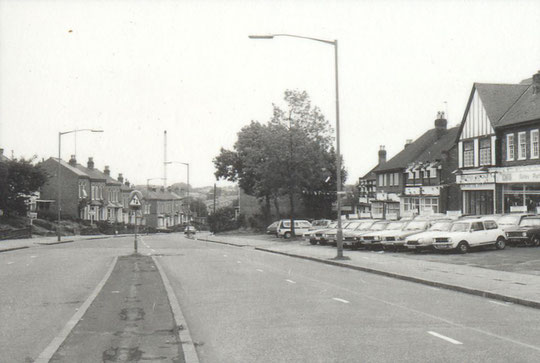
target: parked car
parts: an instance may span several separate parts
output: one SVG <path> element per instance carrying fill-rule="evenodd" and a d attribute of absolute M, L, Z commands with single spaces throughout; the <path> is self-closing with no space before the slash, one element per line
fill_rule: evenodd
<path fill-rule="evenodd" d="M 431 225 L 431 221 L 427 220 L 413 220 L 408 223 L 403 229 L 399 230 L 390 231 L 382 235 L 382 239 L 381 243 L 383 250 L 389 250 L 391 249 L 396 251 L 405 247 L 406 238 L 413 235 L 426 231 Z"/>
<path fill-rule="evenodd" d="M 311 230 L 326 228 L 332 223 L 332 221 L 328 219 L 321 219 L 319 220 L 315 220 L 311 222 L 312 226 Z"/>
<path fill-rule="evenodd" d="M 528 216 L 523 218 L 522 218 L 518 226 L 512 228 L 508 228 L 505 230 L 507 241 L 514 244 L 523 244 L 526 246 L 540 246 L 540 216 Z"/>
<path fill-rule="evenodd" d="M 378 221 L 376 220 L 363 220 L 356 228 L 352 230 L 348 229 L 344 230 L 343 235 L 343 248 L 349 247 L 352 249 L 356 249 L 359 247 L 358 238 L 361 234 L 365 233 L 371 229 L 373 225 Z"/>
<path fill-rule="evenodd" d="M 324 236 L 327 242 L 327 244 L 335 246 L 337 243 L 337 225 L 336 228 L 330 230 L 325 233 Z M 342 232 L 345 232 L 347 230 L 353 230 L 360 226 L 362 222 L 361 220 L 352 220 L 354 221 L 342 222 Z"/>
<path fill-rule="evenodd" d="M 282 237 L 286 239 L 291 238 L 292 236 L 291 223 L 291 219 L 284 219 L 279 222 L 277 229 L 277 233 L 278 237 Z M 312 226 L 310 222 L 306 220 L 294 220 L 295 235 L 301 236 L 309 230 Z"/>
<path fill-rule="evenodd" d="M 501 250 L 505 248 L 506 244 L 504 232 L 493 219 L 466 219 L 454 222 L 448 232 L 441 232 L 434 237 L 433 246 L 439 250 L 455 250 L 460 253 L 467 253 L 473 247 L 493 245 L 497 249 Z"/>
<path fill-rule="evenodd" d="M 440 232 L 445 232 L 449 231 L 453 222 L 452 220 L 443 220 L 439 221 L 435 221 L 427 231 L 421 233 L 415 234 L 406 238 L 406 246 L 408 249 L 418 253 L 425 250 L 432 250 L 434 249 L 433 245 L 434 237 L 440 234 Z"/>
<path fill-rule="evenodd" d="M 195 227 L 191 225 L 187 226 L 186 226 L 184 230 L 184 234 L 190 235 L 191 234 L 196 234 L 197 231 Z"/>
<path fill-rule="evenodd" d="M 318 229 L 309 231 L 304 234 L 304 238 L 314 245 L 318 243 L 321 245 L 326 245 L 328 242 L 324 236 L 327 232 L 337 228 L 337 222 L 333 222 L 330 224 L 325 228 Z"/>
<path fill-rule="evenodd" d="M 363 231 L 356 233 L 356 248 L 361 247 L 367 248 L 368 246 L 370 247 L 375 235 L 380 232 L 386 230 L 387 227 L 391 222 L 387 220 L 379 220 L 374 223 L 367 231 Z M 365 236 L 367 238 L 364 240 Z"/>
<path fill-rule="evenodd" d="M 276 236 L 277 238 L 277 229 L 279 222 L 280 221 L 275 221 L 277 222 L 274 222 L 267 227 L 266 232 L 267 234 L 271 234 Z"/>
<path fill-rule="evenodd" d="M 403 219 L 398 221 L 392 221 L 387 224 L 384 230 L 378 231 L 373 233 L 365 234 L 362 238 L 362 245 L 367 249 L 382 248 L 382 242 L 386 235 L 393 235 L 397 232 L 401 231 L 411 220 L 409 219 Z"/>

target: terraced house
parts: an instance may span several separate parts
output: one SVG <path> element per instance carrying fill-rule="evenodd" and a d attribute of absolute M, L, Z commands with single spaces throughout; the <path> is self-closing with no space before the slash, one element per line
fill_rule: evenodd
<path fill-rule="evenodd" d="M 540 121 L 540 71 L 532 77 L 517 84 L 497 84 L 475 83 L 465 110 L 458 137 L 458 164 L 457 181 L 461 191 L 462 211 L 466 214 L 486 214 L 508 212 L 540 212 L 540 143 L 539 139 Z"/>

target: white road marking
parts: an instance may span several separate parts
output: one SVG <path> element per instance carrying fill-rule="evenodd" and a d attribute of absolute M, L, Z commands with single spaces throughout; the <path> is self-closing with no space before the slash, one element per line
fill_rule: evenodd
<path fill-rule="evenodd" d="M 7 264 L 9 265 L 15 263 L 13 262 L 8 262 Z"/>
<path fill-rule="evenodd" d="M 222 256 L 227 257 L 227 255 L 225 254 Z"/>
<path fill-rule="evenodd" d="M 120 293 L 120 291 L 111 291 L 111 293 Z"/>
<path fill-rule="evenodd" d="M 336 297 L 332 298 L 334 300 L 339 302 L 346 303 L 346 304 L 350 303 L 349 301 L 339 298 L 334 298 Z"/>
<path fill-rule="evenodd" d="M 363 256 L 361 257 L 364 259 L 368 260 L 371 258 Z"/>
<path fill-rule="evenodd" d="M 512 304 L 513 303 L 507 302 L 501 302 L 489 300 L 490 303 L 504 306 L 508 307 L 508 306 Z"/>
<path fill-rule="evenodd" d="M 151 249 L 152 252 L 156 252 L 156 250 L 155 249 Z"/>
<path fill-rule="evenodd" d="M 445 336 L 441 334 L 432 331 L 428 331 L 428 333 L 434 336 L 447 341 L 451 343 L 456 345 L 460 345 L 463 344 L 463 343 L 453 339 Z"/>
<path fill-rule="evenodd" d="M 256 269 L 256 271 L 261 272 L 265 272 L 261 269 Z"/>
<path fill-rule="evenodd" d="M 241 261 L 237 261 L 238 265 L 239 264 L 243 263 Z"/>
<path fill-rule="evenodd" d="M 38 256 L 33 255 L 29 257 L 33 258 L 36 258 Z"/>
<path fill-rule="evenodd" d="M 288 279 L 284 280 L 292 284 L 295 284 L 296 282 L 292 280 Z"/>

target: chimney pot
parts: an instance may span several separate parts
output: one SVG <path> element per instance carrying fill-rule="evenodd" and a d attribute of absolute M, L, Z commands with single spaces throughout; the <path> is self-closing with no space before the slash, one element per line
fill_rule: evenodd
<path fill-rule="evenodd" d="M 537 72 L 537 73 L 533 75 L 532 80 L 533 94 L 540 94 L 540 71 Z"/>
<path fill-rule="evenodd" d="M 385 147 L 384 145 L 380 145 L 380 148 L 378 152 L 378 161 L 379 165 L 385 163 L 386 161 L 386 152 Z"/>
<path fill-rule="evenodd" d="M 3 155 L 4 151 L 4 149 L 2 148 L 0 148 L 0 155 Z"/>
<path fill-rule="evenodd" d="M 76 157 L 75 155 L 71 155 L 71 157 L 69 161 L 69 164 L 73 166 L 77 165 L 76 164 Z"/>
<path fill-rule="evenodd" d="M 93 168 L 94 170 L 94 164 L 93 157 L 89 157 L 88 160 L 87 164 L 87 168 L 92 170 Z"/>
<path fill-rule="evenodd" d="M 443 136 L 447 129 L 447 121 L 445 117 L 445 112 L 440 110 L 437 114 L 437 118 L 434 123 L 434 124 L 436 131 L 436 135 L 437 139 L 439 139 Z"/>
<path fill-rule="evenodd" d="M 405 148 L 409 146 L 412 142 L 412 139 L 407 139 L 405 144 L 404 147 Z"/>
<path fill-rule="evenodd" d="M 110 176 L 110 170 L 108 165 L 107 164 L 104 168 L 104 174 L 105 174 L 109 176 Z"/>
<path fill-rule="evenodd" d="M 120 183 L 123 183 L 124 181 L 123 174 L 121 173 L 119 173 L 117 179 Z"/>

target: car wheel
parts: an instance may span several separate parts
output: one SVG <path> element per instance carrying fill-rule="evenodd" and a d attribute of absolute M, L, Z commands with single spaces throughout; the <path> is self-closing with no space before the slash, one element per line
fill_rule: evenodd
<path fill-rule="evenodd" d="M 463 241 L 458 244 L 457 248 L 456 248 L 459 253 L 464 254 L 468 252 L 469 248 L 469 246 L 467 242 L 465 241 Z"/>
<path fill-rule="evenodd" d="M 317 243 L 318 242 L 314 240 L 310 240 L 310 244 L 312 245 L 316 245 Z"/>
<path fill-rule="evenodd" d="M 496 249 L 501 250 L 502 250 L 506 247 L 506 243 L 504 238 L 503 237 L 499 237 L 496 241 L 495 245 Z"/>
<path fill-rule="evenodd" d="M 292 234 L 291 236 L 291 232 L 285 232 L 284 237 L 286 239 L 287 239 L 291 238 Z"/>

